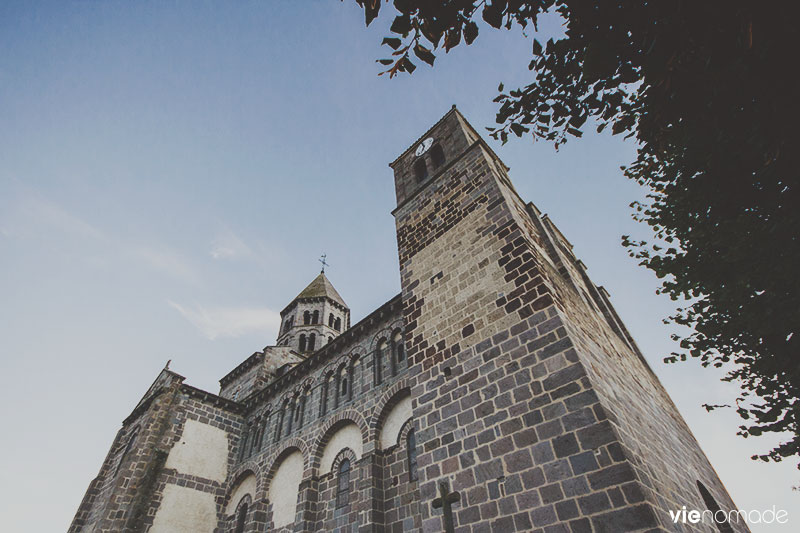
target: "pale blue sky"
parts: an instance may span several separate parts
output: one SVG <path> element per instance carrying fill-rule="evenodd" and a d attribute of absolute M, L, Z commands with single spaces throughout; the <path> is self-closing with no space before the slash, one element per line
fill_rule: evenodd
<path fill-rule="evenodd" d="M 455 103 L 479 131 L 494 122 L 496 87 L 501 80 L 509 86 L 525 84 L 532 37 L 516 32 L 483 31 L 476 44 L 439 56 L 434 70 L 422 65 L 413 76 L 391 80 L 377 75 L 389 19 L 378 20 L 367 30 L 353 1 L 307 2 L 0 2 L 0 362 L 2 415 L 0 505 L 5 531 L 65 531 L 118 428 L 166 361 L 191 384 L 217 393 L 218 379 L 248 355 L 275 341 L 277 313 L 318 273 L 318 255 L 328 252 L 330 278 L 351 308 L 354 322 L 399 292 L 390 162 Z M 662 319 L 672 309 L 670 300 L 654 295 L 658 280 L 627 257 L 619 236 L 646 233 L 631 220 L 628 204 L 642 194 L 618 169 L 635 158 L 634 144 L 614 137 L 588 134 L 557 151 L 547 144 L 515 139 L 505 146 L 489 141 L 504 161 L 520 194 L 546 211 L 574 245 L 594 280 L 608 289 L 619 312 L 674 399 L 738 505 L 744 509 L 799 508 L 800 493 L 790 491 L 800 478 L 792 464 L 770 465 L 750 461 L 749 455 L 768 449 L 772 440 L 735 437 L 738 419 L 730 413 L 707 414 L 699 404 L 730 402 L 735 391 L 718 383 L 717 374 L 691 363 L 670 367 L 659 362 L 673 348 Z M 753 532 L 796 530 L 798 517 L 790 528 L 752 526 Z M 544 32 L 558 32 L 556 24 L 544 24 Z"/>

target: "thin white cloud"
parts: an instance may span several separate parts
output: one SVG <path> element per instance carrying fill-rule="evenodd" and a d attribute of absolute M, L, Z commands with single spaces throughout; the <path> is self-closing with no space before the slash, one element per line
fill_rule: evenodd
<path fill-rule="evenodd" d="M 212 243 L 210 254 L 214 259 L 239 259 L 252 257 L 254 255 L 252 250 L 244 241 L 231 231 L 228 231 L 217 236 Z"/>
<path fill-rule="evenodd" d="M 13 235 L 23 237 L 35 235 L 49 234 L 54 230 L 72 236 L 87 239 L 104 241 L 106 237 L 100 229 L 64 209 L 58 205 L 46 199 L 34 194 L 22 194 L 18 199 L 15 209 L 11 209 L 3 222 L 4 228 L 3 233 L 7 236 Z"/>
<path fill-rule="evenodd" d="M 280 314 L 272 309 L 261 307 L 208 307 L 200 305 L 186 306 L 168 300 L 168 304 L 175 309 L 187 320 L 199 330 L 203 336 L 211 340 L 228 337 L 239 337 L 246 334 L 258 332 L 274 335 L 280 323 Z"/>
<path fill-rule="evenodd" d="M 34 191 L 20 190 L 10 200 L 0 201 L 0 235 L 7 238 L 27 239 L 56 244 L 86 263 L 96 267 L 116 268 L 120 260 L 139 268 L 145 268 L 196 285 L 200 283 L 202 276 L 187 258 L 174 249 L 160 244 L 142 245 L 120 240 L 114 235 L 110 234 Z"/>
<path fill-rule="evenodd" d="M 130 255 L 136 258 L 153 270 L 187 282 L 193 284 L 199 284 L 201 276 L 189 262 L 181 255 L 172 249 L 165 247 L 156 248 L 147 246 L 139 246 L 137 247 L 126 247 L 126 252 Z"/>

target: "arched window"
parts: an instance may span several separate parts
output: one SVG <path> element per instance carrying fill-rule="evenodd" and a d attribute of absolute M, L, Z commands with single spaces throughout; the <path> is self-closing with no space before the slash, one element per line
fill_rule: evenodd
<path fill-rule="evenodd" d="M 285 413 L 287 406 L 288 405 L 284 404 L 280 412 L 275 429 L 274 442 L 278 442 L 282 435 L 283 425 L 284 421 Z"/>
<path fill-rule="evenodd" d="M 315 333 L 311 333 L 309 336 L 308 341 L 308 351 L 313 351 L 315 348 Z"/>
<path fill-rule="evenodd" d="M 436 169 L 442 165 L 445 161 L 445 157 L 441 147 L 437 142 L 431 149 L 431 157 L 433 168 Z"/>
<path fill-rule="evenodd" d="M 339 466 L 337 491 L 336 496 L 336 507 L 343 507 L 349 503 L 350 464 L 350 460 L 346 458 L 341 461 Z"/>
<path fill-rule="evenodd" d="M 347 399 L 349 391 L 349 382 L 346 367 L 343 367 L 340 372 L 340 390 L 339 392 L 342 398 L 342 401 L 345 401 Z"/>
<path fill-rule="evenodd" d="M 337 317 L 334 322 L 334 328 L 336 331 L 340 331 L 341 327 L 341 318 Z"/>
<path fill-rule="evenodd" d="M 249 455 L 252 455 L 258 448 L 258 443 L 260 440 L 260 436 L 261 428 L 260 419 L 256 419 L 253 425 L 254 431 L 253 436 L 250 442 L 249 451 Z"/>
<path fill-rule="evenodd" d="M 381 384 L 382 382 L 382 376 L 384 353 L 386 351 L 387 343 L 385 339 L 381 339 L 376 348 L 374 360 L 374 380 L 376 385 Z"/>
<path fill-rule="evenodd" d="M 305 334 L 301 334 L 299 338 L 299 351 L 302 352 L 306 351 L 306 338 Z"/>
<path fill-rule="evenodd" d="M 403 362 L 405 358 L 405 353 L 404 349 L 403 336 L 401 332 L 397 331 L 394 336 L 394 341 L 396 361 L 399 363 Z"/>
<path fill-rule="evenodd" d="M 415 481 L 418 479 L 417 466 L 417 455 L 415 433 L 413 427 L 408 433 L 406 438 L 407 452 L 409 481 Z"/>
<path fill-rule="evenodd" d="M 419 158 L 414 164 L 414 171 L 417 181 L 422 182 L 428 175 L 427 166 L 423 158 Z"/>
<path fill-rule="evenodd" d="M 242 501 L 239 505 L 237 509 L 236 516 L 236 520 L 235 533 L 243 533 L 245 526 L 248 510 L 248 505 L 246 501 Z"/>
<path fill-rule="evenodd" d="M 303 315 L 303 321 L 304 325 L 308 325 L 310 322 L 311 316 L 309 311 L 305 311 Z"/>
<path fill-rule="evenodd" d="M 334 316 L 331 312 L 329 315 L 328 325 L 329 327 L 333 327 L 334 323 Z"/>
<path fill-rule="evenodd" d="M 319 322 L 319 310 L 315 310 L 313 313 L 313 317 L 312 322 L 314 324 L 318 324 Z"/>
<path fill-rule="evenodd" d="M 734 533 L 727 519 L 727 515 L 719 506 L 713 497 L 704 485 L 698 480 L 696 484 L 707 509 L 713 513 L 714 522 L 721 533 Z M 721 521 L 717 520 L 721 517 Z"/>
<path fill-rule="evenodd" d="M 323 382 L 321 386 L 322 387 L 320 397 L 320 417 L 324 415 L 327 409 L 327 399 L 329 383 L 329 379 L 330 375 L 324 376 Z"/>

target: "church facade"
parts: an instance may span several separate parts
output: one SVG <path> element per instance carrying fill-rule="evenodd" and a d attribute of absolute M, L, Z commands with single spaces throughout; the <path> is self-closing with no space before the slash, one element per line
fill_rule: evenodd
<path fill-rule="evenodd" d="M 564 236 L 535 205 L 521 200 L 510 181 L 507 168 L 455 107 L 392 162 L 398 207 L 394 210 L 402 291 L 356 324 L 350 324 L 350 310 L 323 272 L 282 311 L 277 343 L 253 354 L 223 377 L 217 394 L 190 387 L 182 376 L 165 367 L 121 426 L 96 478 L 91 483 L 68 531 L 79 532 L 223 533 L 274 532 L 533 531 L 547 533 L 654 531 L 709 532 L 747 531 L 745 524 L 674 522 L 668 512 L 683 508 L 726 512 L 736 508 L 697 442 L 614 310 L 606 292 L 592 282 Z"/>

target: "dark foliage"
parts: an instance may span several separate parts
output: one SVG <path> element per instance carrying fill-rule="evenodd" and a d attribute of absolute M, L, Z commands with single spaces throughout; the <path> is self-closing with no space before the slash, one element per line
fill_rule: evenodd
<path fill-rule="evenodd" d="M 728 372 L 723 380 L 739 383 L 742 392 L 736 400 L 736 410 L 745 421 L 738 433 L 745 437 L 770 432 L 789 432 L 789 438 L 770 452 L 756 457 L 766 461 L 800 455 L 800 334 L 800 184 L 798 180 L 798 81 L 794 22 L 797 18 L 790 5 L 739 1 L 531 0 L 395 0 L 391 35 L 382 42 L 392 49 L 392 58 L 379 60 L 390 76 L 415 70 L 414 57 L 433 66 L 436 51 L 474 42 L 481 29 L 536 28 L 537 18 L 552 10 L 563 16 L 567 38 L 532 43 L 531 84 L 506 93 L 499 86 L 497 124 L 490 133 L 505 142 L 510 132 L 519 137 L 527 133 L 558 145 L 577 135 L 590 116 L 601 130 L 635 137 L 639 147 L 637 160 L 623 171 L 648 190 L 648 202 L 633 204 L 636 219 L 653 229 L 652 242 L 623 239 L 631 254 L 663 280 L 660 290 L 684 305 L 669 321 L 693 328 L 689 336 L 675 338 L 682 349 L 665 359 L 669 363 L 691 356 Z M 380 13 L 380 0 L 356 0 L 364 9 L 367 25 Z"/>

